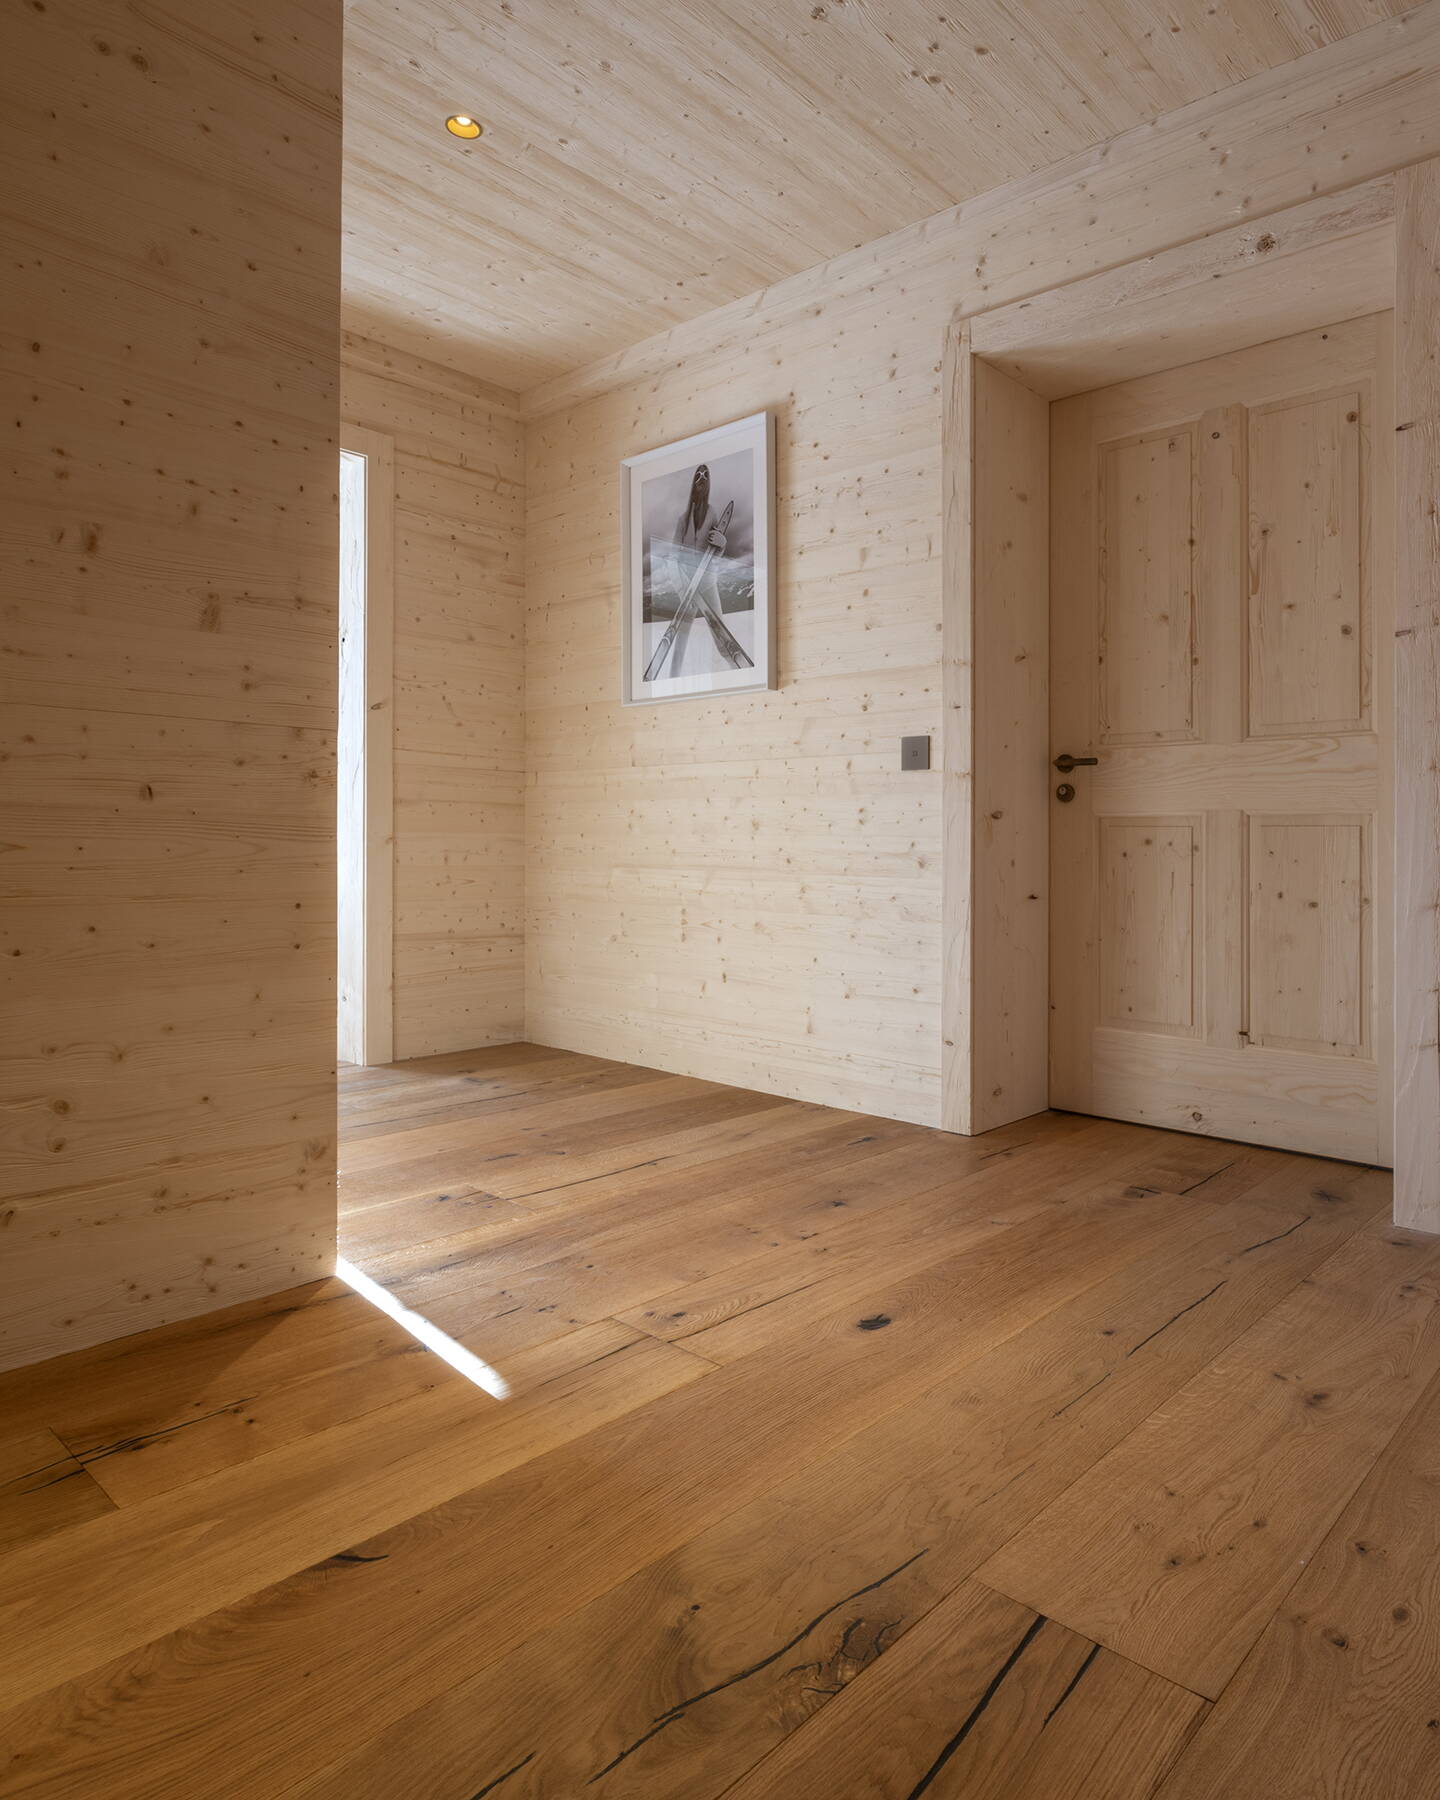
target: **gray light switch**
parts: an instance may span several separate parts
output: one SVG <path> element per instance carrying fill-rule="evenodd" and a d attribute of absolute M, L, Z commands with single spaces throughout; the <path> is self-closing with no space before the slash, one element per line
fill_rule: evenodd
<path fill-rule="evenodd" d="M 901 737 L 901 761 L 900 766 L 902 770 L 927 770 L 931 767 L 930 756 L 930 737 L 926 735 Z"/>

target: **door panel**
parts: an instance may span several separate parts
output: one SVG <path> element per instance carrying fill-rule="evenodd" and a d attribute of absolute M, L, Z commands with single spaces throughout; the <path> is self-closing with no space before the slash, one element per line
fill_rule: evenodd
<path fill-rule="evenodd" d="M 1055 1105 L 1331 1155 L 1389 1161 L 1388 938 L 1375 927 L 1389 908 L 1389 315 L 1376 315 L 1058 402 L 1052 408 L 1052 754 L 1098 755 L 1100 765 L 1067 776 L 1076 798 L 1052 803 L 1052 1100 Z"/>
<path fill-rule="evenodd" d="M 1310 730 L 1358 731 L 1369 726 L 1364 661 L 1368 636 L 1362 603 L 1360 394 L 1353 389 L 1325 397 L 1282 401 L 1249 413 L 1250 582 L 1249 623 L 1250 734 L 1290 736 Z"/>
<path fill-rule="evenodd" d="M 1101 1022 L 1114 1027 L 1192 1035 L 1197 1031 L 1197 928 L 1203 915 L 1194 891 L 1201 872 L 1198 819 L 1100 817 L 1099 828 Z"/>
<path fill-rule="evenodd" d="M 1099 738 L 1106 744 L 1186 741 L 1195 738 L 1194 601 L 1194 430 L 1189 427 L 1103 446 L 1100 453 Z"/>
<path fill-rule="evenodd" d="M 1368 935 L 1372 884 L 1368 873 L 1370 820 L 1365 816 L 1250 816 L 1249 1019 L 1249 1042 L 1333 1056 L 1368 1056 L 1371 1007 Z"/>

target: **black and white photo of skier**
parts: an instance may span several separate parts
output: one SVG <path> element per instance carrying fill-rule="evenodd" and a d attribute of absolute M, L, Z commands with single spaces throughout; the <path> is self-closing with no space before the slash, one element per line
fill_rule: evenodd
<path fill-rule="evenodd" d="M 742 639 L 753 635 L 754 609 L 753 550 L 749 498 L 752 484 L 751 453 L 746 451 L 716 461 L 722 491 L 714 492 L 711 465 L 701 462 L 691 473 L 683 507 L 674 517 L 670 506 L 682 472 L 647 483 L 645 495 L 646 545 L 644 600 L 647 658 L 643 680 L 753 668 L 755 660 Z"/>
<path fill-rule="evenodd" d="M 628 702 L 699 697 L 705 694 L 748 691 L 773 685 L 773 627 L 770 600 L 770 548 L 773 536 L 771 419 L 763 414 L 626 460 L 623 466 L 624 646 L 624 698 Z"/>

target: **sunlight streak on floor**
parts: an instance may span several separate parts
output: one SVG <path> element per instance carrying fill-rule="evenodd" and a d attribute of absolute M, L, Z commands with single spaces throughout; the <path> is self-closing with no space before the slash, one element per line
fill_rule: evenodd
<path fill-rule="evenodd" d="M 469 1380 L 500 1401 L 510 1397 L 510 1385 L 499 1372 L 420 1314 L 406 1307 L 393 1294 L 345 1259 L 338 1258 L 335 1267 L 336 1276 Z"/>

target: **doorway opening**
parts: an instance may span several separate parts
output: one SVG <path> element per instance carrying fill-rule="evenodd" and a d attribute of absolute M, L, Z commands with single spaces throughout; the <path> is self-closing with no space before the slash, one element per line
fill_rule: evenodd
<path fill-rule="evenodd" d="M 378 433 L 348 426 L 342 437 L 339 464 L 340 573 L 337 750 L 337 1054 L 339 1063 L 366 1066 L 390 1063 L 393 1051 L 393 454 L 391 440 Z"/>
<path fill-rule="evenodd" d="M 1389 746 L 1391 321 L 1396 305 L 1396 183 L 1389 177 L 989 312 L 957 316 L 947 346 L 945 597 L 947 758 L 944 1124 L 973 1134 L 1041 1109 L 1092 1078 L 1095 1041 L 1117 1054 L 1118 1100 L 1098 1077 L 1087 1110 L 1302 1149 L 1328 1113 L 1308 1092 L 1315 1070 L 1324 1072 L 1351 1156 L 1390 1161 L 1391 919 L 1403 967 L 1405 895 L 1388 893 L 1394 759 Z M 1112 545 L 1140 563 L 1169 552 L 1146 535 L 1169 506 L 1182 556 L 1231 558 L 1234 642 L 1219 649 L 1232 691 L 1211 696 L 1230 724 L 1186 716 L 1192 671 L 1216 651 L 1213 620 L 1202 642 L 1198 584 L 1223 575 L 1166 564 L 1176 606 L 1156 605 L 1127 649 L 1165 718 L 1102 719 L 1087 693 L 1104 643 L 1076 642 L 1073 614 L 1096 600 L 1076 593 L 1072 570 L 1092 565 L 1101 476 L 1091 472 L 1073 559 L 1052 538 L 1052 484 L 1075 479 L 1055 434 L 1088 410 L 1105 418 L 1089 435 L 1128 482 L 1130 516 L 1116 519 Z M 1263 660 L 1295 602 L 1341 634 L 1326 665 Z M 1231 797 L 1218 824 L 1198 786 L 1217 744 L 1275 779 Z M 1139 962 L 1105 961 L 1095 919 L 1105 904 L 1153 913 L 1136 927 Z M 1226 451 L 1229 473 L 1206 486 L 1169 427 L 1197 432 L 1203 400 L 1217 409 L 1202 446 Z M 1266 359 L 1310 333 L 1319 357 L 1288 398 Z M 1293 566 L 1260 566 L 1250 537 L 1279 504 Z M 1343 926 L 1352 956 L 1331 958 L 1339 982 L 1296 997 L 1310 964 Z M 1368 335 L 1370 370 L 1328 368 L 1339 339 Z M 1171 782 L 1115 803 L 1122 761 Z M 1234 1052 L 1223 1069 L 1206 1041 L 1208 1007 L 1223 1014 Z M 1261 879 L 1265 865 L 1311 878 L 1300 918 L 1287 883 Z M 1126 387 L 1159 407 L 1122 431 Z M 1296 470 L 1328 432 L 1335 452 L 1330 470 Z M 1133 1030 L 1124 1009 L 1145 1002 L 1168 1031 Z M 1300 513 L 1312 500 L 1332 511 L 1307 547 Z M 1177 953 L 1187 895 L 1197 951 L 1184 969 Z M 1217 373 L 1215 396 L 1178 392 L 1207 363 Z M 1207 1081 L 1235 1105 L 1211 1109 L 1194 1097 Z M 1334 696 L 1350 677 L 1361 701 L 1341 714 Z M 1107 811 L 1134 824 L 1095 836 Z M 1392 1038 L 1397 1063 L 1409 1053 L 1403 1021 Z M 1152 821 L 1146 868 L 1130 867 Z M 1244 370 L 1255 391 L 1219 391 Z M 1085 839 L 1077 868 L 1064 832 Z M 1263 584 L 1278 617 L 1259 617 Z M 1306 950 L 1317 911 L 1327 926 Z M 1245 485 L 1255 459 L 1262 492 Z"/>

